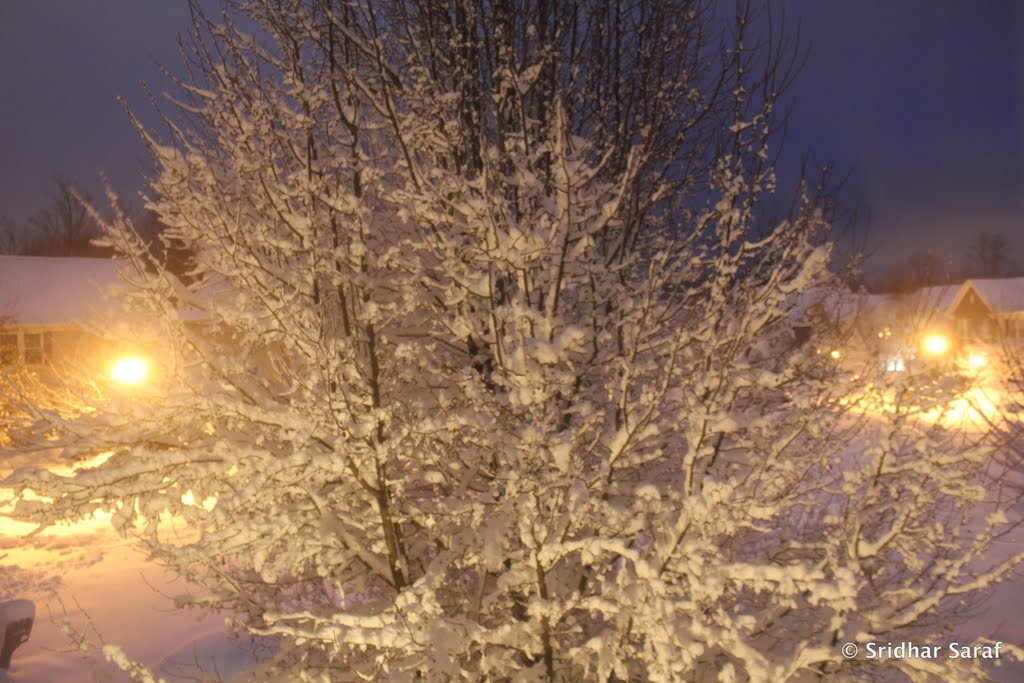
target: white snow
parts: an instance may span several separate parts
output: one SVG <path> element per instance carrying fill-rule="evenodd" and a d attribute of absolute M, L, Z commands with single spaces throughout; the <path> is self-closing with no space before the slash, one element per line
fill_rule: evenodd
<path fill-rule="evenodd" d="M 172 598 L 188 588 L 168 572 L 146 561 L 145 556 L 116 534 L 104 516 L 49 530 L 29 539 L 24 536 L 33 527 L 0 517 L 0 578 L 4 584 L 1 600 L 28 599 L 36 604 L 36 619 L 29 639 L 14 652 L 9 672 L 0 671 L 0 683 L 92 683 L 94 668 L 104 671 L 114 683 L 130 679 L 105 661 L 100 649 L 105 642 L 119 645 L 134 660 L 156 668 L 167 681 L 194 680 L 197 665 L 208 671 L 217 670 L 225 681 L 253 664 L 245 641 L 231 638 L 221 616 L 176 609 Z M 73 630 L 84 635 L 92 650 L 83 653 L 62 629 L 65 619 Z M 0 470 L 4 475 L 27 459 L 23 454 L 13 461 L 7 454 Z"/>
<path fill-rule="evenodd" d="M 975 290 L 994 314 L 1000 315 L 1018 312 L 1024 312 L 1024 277 L 1017 278 L 985 279 L 971 279 L 964 283 L 965 292 L 969 287 Z"/>

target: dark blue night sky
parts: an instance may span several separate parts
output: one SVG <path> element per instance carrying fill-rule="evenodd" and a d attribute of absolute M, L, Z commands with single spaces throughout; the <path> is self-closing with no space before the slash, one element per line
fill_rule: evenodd
<path fill-rule="evenodd" d="M 838 2 L 793 0 L 785 3 L 789 13 L 802 17 L 804 38 L 811 43 L 812 53 L 795 92 L 796 108 L 792 118 L 787 159 L 792 163 L 799 148 L 810 150 L 818 160 L 830 160 L 850 176 L 848 198 L 858 200 L 869 215 L 873 270 L 882 270 L 916 250 L 932 250 L 942 261 L 950 257 L 961 265 L 969 242 L 980 231 L 1002 231 L 1011 241 L 1018 264 L 1024 256 L 1024 3 L 917 0 Z"/>
<path fill-rule="evenodd" d="M 796 101 L 780 171 L 791 177 L 805 151 L 817 162 L 832 162 L 840 174 L 849 176 L 845 197 L 870 216 L 870 272 L 880 273 L 920 249 L 963 263 L 972 236 L 982 231 L 1002 231 L 1010 238 L 1016 261 L 1024 267 L 1024 3 L 1013 0 L 958 1 L 926 0 L 861 0 L 845 2 L 786 0 L 772 6 L 802 21 L 802 38 L 811 45 L 811 56 L 792 95 Z M 186 5 L 168 0 L 3 0 L 0 4 L 0 212 L 20 222 L 47 204 L 55 176 L 61 173 L 98 198 L 102 193 L 96 170 L 102 170 L 135 206 L 148 156 L 115 97 L 123 95 L 146 122 L 154 122 L 141 81 L 147 81 L 157 93 L 167 87 L 153 60 L 177 68 L 175 33 L 189 29 Z"/>
<path fill-rule="evenodd" d="M 142 81 L 147 82 L 159 93 L 167 83 L 155 64 L 179 65 L 175 34 L 189 28 L 189 15 L 185 3 L 160 0 L 3 0 L 0 4 L 0 212 L 20 221 L 44 206 L 55 189 L 54 177 L 63 175 L 98 199 L 104 193 L 96 172 L 105 172 L 116 188 L 139 207 L 140 172 L 150 167 L 147 154 L 117 97 L 121 96 L 149 122 L 155 122 Z"/>

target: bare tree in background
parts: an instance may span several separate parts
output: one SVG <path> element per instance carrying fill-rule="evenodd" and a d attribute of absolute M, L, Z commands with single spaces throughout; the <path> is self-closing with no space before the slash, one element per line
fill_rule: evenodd
<path fill-rule="evenodd" d="M 16 223 L 10 216 L 2 215 L 0 218 L 0 254 L 15 254 L 20 253 L 24 240 L 23 236 Z"/>
<path fill-rule="evenodd" d="M 915 251 L 901 264 L 890 269 L 886 277 L 882 280 L 881 289 L 888 292 L 910 293 L 920 288 L 943 283 L 948 277 L 943 273 L 939 259 L 932 251 Z"/>
<path fill-rule="evenodd" d="M 973 266 L 973 272 L 977 277 L 988 278 L 994 278 L 1006 275 L 1009 265 L 1009 255 L 1010 247 L 1009 242 L 1005 234 L 1001 232 L 981 232 L 974 240 L 969 250 L 969 257 Z"/>
<path fill-rule="evenodd" d="M 23 236 L 23 251 L 32 255 L 51 256 L 85 256 L 94 255 L 97 251 L 90 242 L 99 235 L 97 225 L 75 193 L 71 183 L 61 175 L 55 179 L 57 190 L 49 207 L 42 209 L 31 217 L 29 221 L 33 234 Z M 84 201 L 91 201 L 91 197 L 83 196 Z"/>
<path fill-rule="evenodd" d="M 909 274 L 916 286 L 929 286 L 937 283 L 940 279 L 940 268 L 938 260 L 932 251 L 920 252 L 913 253 L 908 261 L 909 269 Z"/>

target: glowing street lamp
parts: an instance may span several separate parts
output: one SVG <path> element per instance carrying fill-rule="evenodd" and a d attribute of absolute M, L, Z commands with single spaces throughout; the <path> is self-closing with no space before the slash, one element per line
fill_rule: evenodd
<path fill-rule="evenodd" d="M 937 356 L 945 354 L 949 349 L 949 342 L 947 338 L 940 334 L 931 334 L 923 339 L 923 348 L 929 354 Z"/>
<path fill-rule="evenodd" d="M 148 375 L 149 368 L 146 360 L 136 356 L 126 356 L 117 359 L 111 367 L 110 376 L 112 380 L 121 384 L 132 385 L 138 385 L 145 381 Z"/>

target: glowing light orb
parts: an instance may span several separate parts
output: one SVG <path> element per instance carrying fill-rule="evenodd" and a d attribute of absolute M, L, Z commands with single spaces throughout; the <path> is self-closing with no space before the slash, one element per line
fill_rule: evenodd
<path fill-rule="evenodd" d="M 111 366 L 111 379 L 122 384 L 136 385 L 144 382 L 148 374 L 148 363 L 144 360 L 138 357 L 121 357 Z"/>
<path fill-rule="evenodd" d="M 968 358 L 968 363 L 969 367 L 977 369 L 987 366 L 987 359 L 984 354 L 976 353 L 971 353 Z"/>
<path fill-rule="evenodd" d="M 925 338 L 923 344 L 924 350 L 929 353 L 935 355 L 940 355 L 946 353 L 949 348 L 949 343 L 945 336 L 934 334 Z"/>
<path fill-rule="evenodd" d="M 838 350 L 832 350 L 829 355 L 833 359 L 838 360 L 841 356 L 841 352 Z"/>

